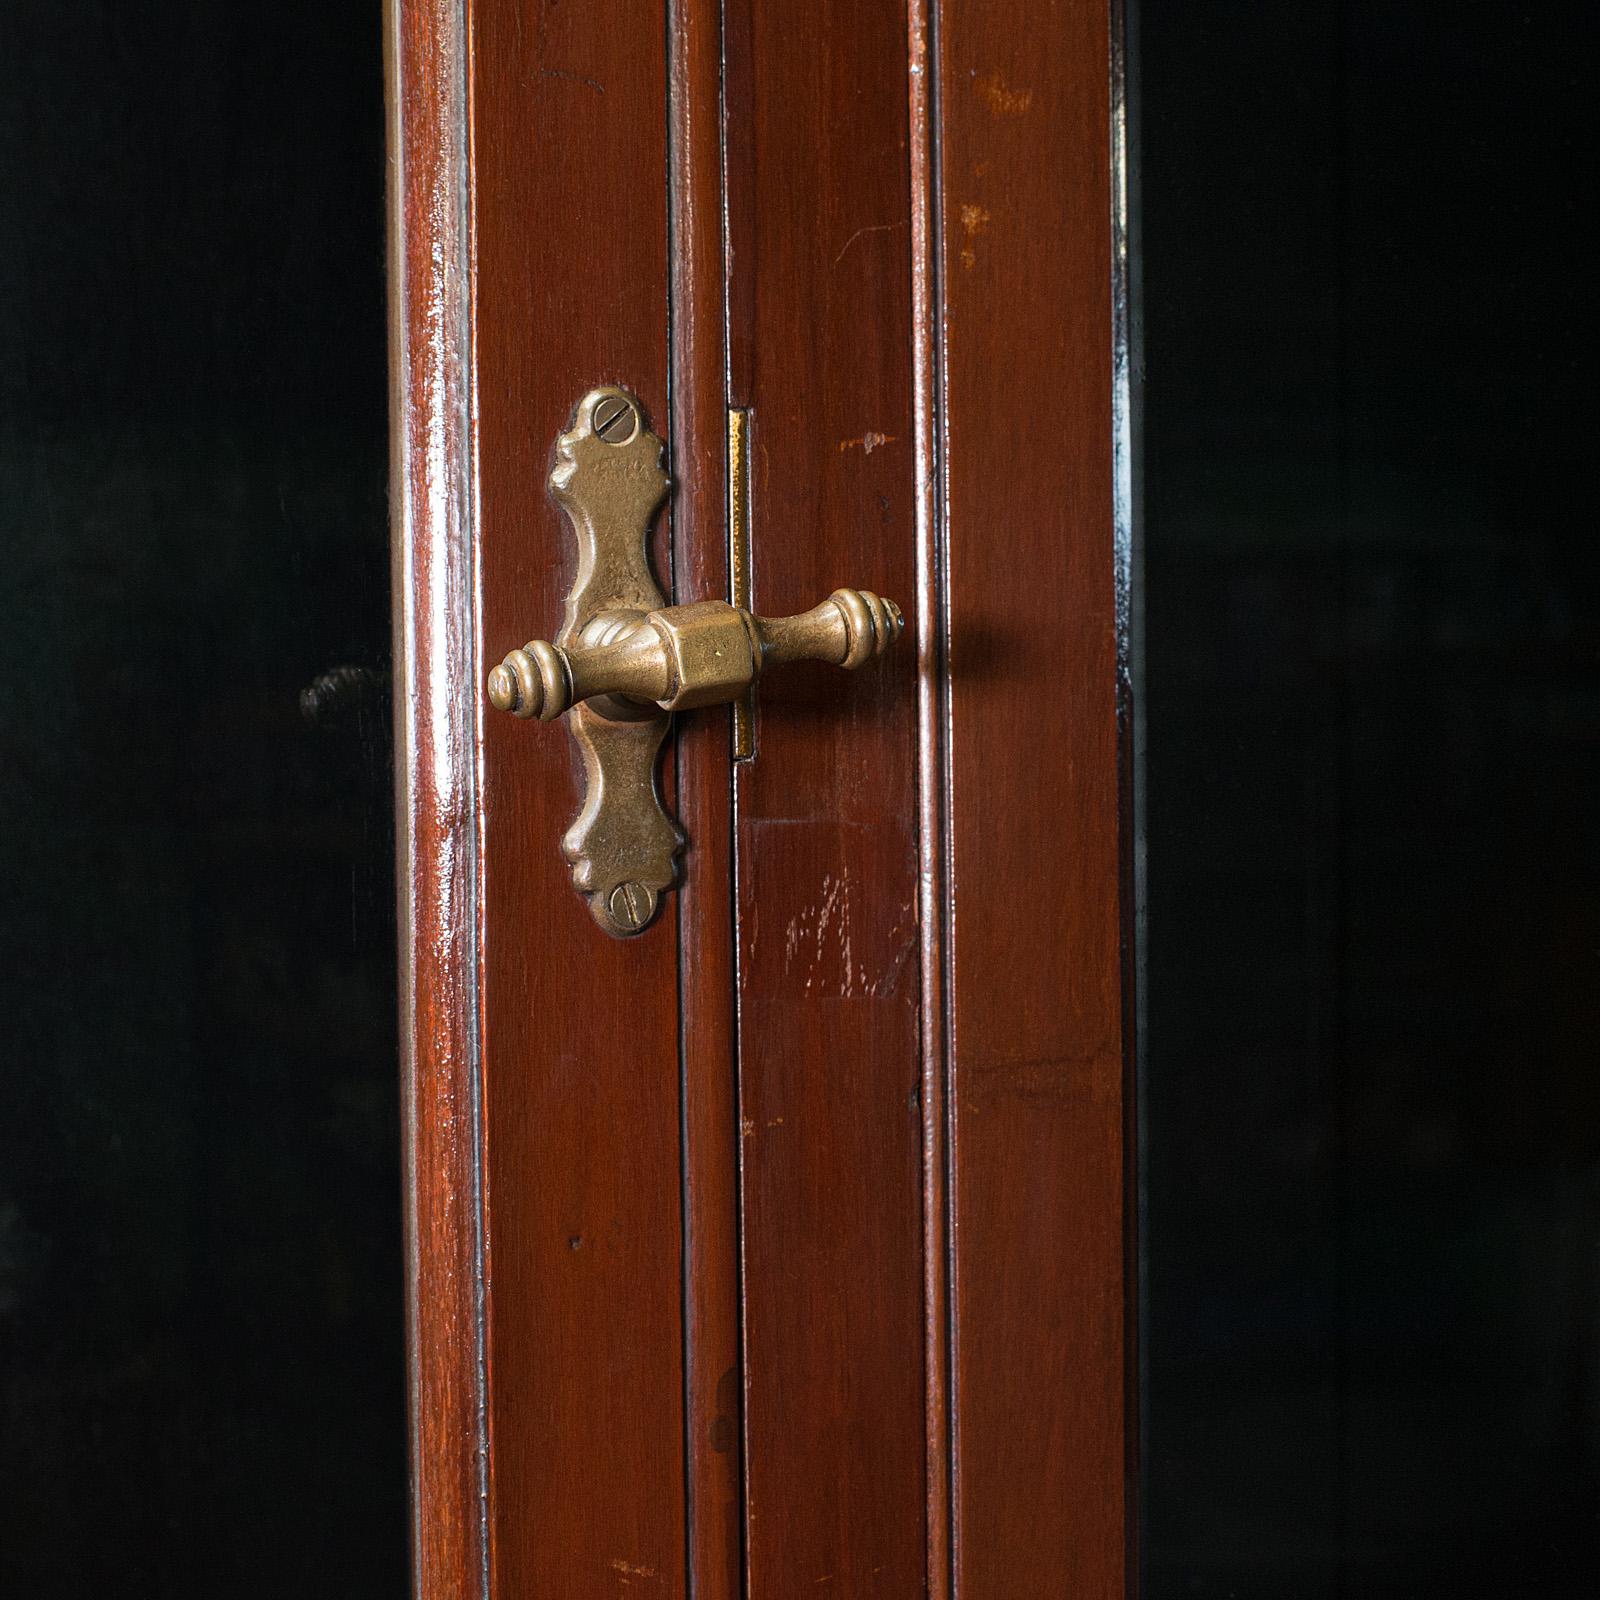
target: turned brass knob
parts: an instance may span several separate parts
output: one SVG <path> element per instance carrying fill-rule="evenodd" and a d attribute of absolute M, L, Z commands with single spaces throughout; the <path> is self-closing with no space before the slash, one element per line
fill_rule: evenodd
<path fill-rule="evenodd" d="M 583 628 L 576 643 L 565 647 L 537 639 L 509 653 L 487 678 L 491 704 L 518 717 L 553 720 L 581 701 L 613 697 L 670 711 L 733 701 L 741 696 L 769 666 L 809 659 L 853 669 L 884 653 L 899 638 L 904 622 L 898 606 L 866 590 L 840 589 L 812 610 L 789 618 L 764 618 L 722 601 L 706 601 L 642 612 L 600 612 Z"/>

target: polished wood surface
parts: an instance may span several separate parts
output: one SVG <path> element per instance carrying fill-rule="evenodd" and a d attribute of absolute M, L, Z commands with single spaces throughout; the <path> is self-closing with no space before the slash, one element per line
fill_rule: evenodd
<path fill-rule="evenodd" d="M 747 1584 L 753 1600 L 821 1594 L 919 1596 L 926 1574 L 919 983 L 917 914 L 915 658 L 905 650 L 849 678 L 798 666 L 762 685 L 755 716 L 756 757 L 736 772 L 747 1488 Z M 782 615 L 847 582 L 908 602 L 916 589 L 911 354 L 911 257 L 906 24 L 898 7 L 855 7 L 845 16 L 802 0 L 734 0 L 725 18 L 731 402 L 752 412 L 752 579 L 756 610 Z"/>
<path fill-rule="evenodd" d="M 670 913 L 643 938 L 617 942 L 600 934 L 572 885 L 558 845 L 579 804 L 565 731 L 480 717 L 484 862 L 481 898 L 493 1582 L 496 1596 L 569 1600 L 625 1594 L 631 1584 L 668 1597 L 685 1591 L 678 940 Z M 665 13 L 660 5 L 618 11 L 538 0 L 474 0 L 471 10 L 479 573 L 483 654 L 491 661 L 559 621 L 575 554 L 571 536 L 545 490 L 552 445 L 579 396 L 601 381 L 626 384 L 664 433 L 668 412 L 668 260 Z M 460 691 L 483 705 L 481 673 Z M 655 569 L 665 572 L 664 518 Z"/>
<path fill-rule="evenodd" d="M 924 1373 L 927 1600 L 946 1600 L 951 1592 L 950 1276 L 947 976 L 949 887 L 947 826 L 948 622 L 945 598 L 940 490 L 941 344 L 937 104 L 930 58 L 936 0 L 909 0 L 907 11 L 908 134 L 911 259 L 911 352 L 916 574 L 918 901 L 923 1205 Z"/>
<path fill-rule="evenodd" d="M 681 944 L 682 1069 L 687 1561 L 690 1591 L 699 1600 L 733 1600 L 742 1593 L 743 1448 L 739 1297 L 738 1146 L 730 713 L 716 706 L 677 720 L 676 753 L 680 819 L 690 840 L 684 880 L 675 900 Z M 720 0 L 674 0 L 669 13 L 673 388 L 671 466 L 677 486 L 673 510 L 675 599 L 728 598 L 726 329 L 723 264 Z"/>
<path fill-rule="evenodd" d="M 1127 1577 L 1125 1167 L 1121 622 L 1127 566 L 1115 513 L 1111 37 L 1104 7 L 1025 0 L 834 9 L 787 0 L 674 0 L 630 17 L 526 0 L 472 0 L 470 174 L 441 164 L 423 198 L 397 200 L 400 242 L 418 280 L 396 395 L 411 423 L 412 519 L 432 540 L 401 620 L 450 582 L 461 610 L 407 677 L 415 745 L 402 783 L 412 815 L 418 1046 L 439 1080 L 417 1112 L 418 1269 L 419 1417 L 419 1474 L 428 1594 L 467 1592 L 486 1561 L 494 1595 L 913 1596 L 1119 1595 Z M 689 839 L 683 884 L 642 938 L 608 941 L 569 886 L 557 844 L 577 804 L 564 734 L 479 714 L 481 665 L 558 622 L 573 552 L 544 486 L 550 443 L 580 393 L 602 381 L 626 384 L 667 438 L 675 491 L 655 556 L 677 602 L 728 596 L 726 407 L 750 410 L 754 606 L 783 615 L 848 582 L 896 598 L 916 625 L 897 655 L 856 675 L 798 666 L 760 685 L 754 760 L 733 764 L 725 707 L 680 716 L 663 771 Z M 474 1051 L 481 1036 L 485 1293 L 475 1302 Z M 487 1520 L 473 1528 L 478 1397 L 488 1425 Z M 464 239 L 474 246 L 471 350 L 448 335 L 464 304 Z M 479 1394 L 473 1319 L 481 1309 L 487 1394 Z M 444 111 L 410 125 L 446 149 Z M 427 975 L 455 1011 L 423 1011 Z"/>
<path fill-rule="evenodd" d="M 1119 702 L 1126 554 L 1114 510 L 1112 80 L 1108 10 L 1102 0 L 988 0 L 980 6 L 942 8 L 939 41 L 944 516 L 949 663 L 949 994 L 952 1150 L 954 1519 L 954 1592 L 968 1600 L 1051 1594 L 1110 1597 L 1125 1588 L 1124 982 Z"/>
<path fill-rule="evenodd" d="M 470 262 L 465 104 L 466 47 L 459 7 L 448 0 L 396 0 L 387 13 L 386 46 L 390 116 L 390 265 L 395 733 L 407 1286 L 410 1356 L 414 1587 L 419 1600 L 451 1600 L 488 1594 L 484 1488 L 483 1274 L 478 1101 L 477 737 L 470 684 L 476 673 L 471 545 L 470 356 L 466 287 Z"/>

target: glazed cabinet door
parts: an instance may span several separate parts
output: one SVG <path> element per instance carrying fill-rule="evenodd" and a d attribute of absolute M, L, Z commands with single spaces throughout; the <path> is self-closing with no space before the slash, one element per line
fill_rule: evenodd
<path fill-rule="evenodd" d="M 1123 869 L 1120 478 L 1115 59 L 1104 6 L 989 0 L 934 18 L 932 1 L 654 0 L 622 9 L 530 0 L 390 0 L 394 481 L 416 1564 L 421 1595 L 511 1598 L 1114 1595 L 1125 1585 Z"/>
<path fill-rule="evenodd" d="M 408 1512 L 396 1037 L 383 268 L 384 85 L 378 9 L 363 0 L 291 0 L 269 6 L 19 0 L 0 19 L 0 1596 L 45 1600 L 321 1597 L 381 1600 L 406 1593 Z"/>

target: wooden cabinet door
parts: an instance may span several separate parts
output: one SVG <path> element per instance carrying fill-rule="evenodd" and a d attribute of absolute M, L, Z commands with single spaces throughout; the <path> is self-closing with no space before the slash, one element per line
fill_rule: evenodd
<path fill-rule="evenodd" d="M 395 525 L 416 1574 L 426 1600 L 541 1597 L 1112 1596 L 1127 1582 L 1126 1498 L 1124 602 L 1127 594 L 1115 20 L 1103 2 L 720 0 L 390 0 Z M 747 420 L 750 593 L 757 613 L 792 614 L 851 584 L 898 599 L 909 624 L 896 653 L 857 674 L 799 666 L 761 682 L 750 759 L 736 760 L 725 706 L 678 715 L 659 782 L 687 838 L 677 887 L 637 937 L 608 938 L 572 886 L 560 846 L 582 784 L 566 731 L 495 713 L 484 675 L 507 651 L 560 626 L 574 542 L 545 486 L 554 442 L 589 389 L 625 385 L 665 440 L 673 491 L 652 536 L 657 581 L 676 602 L 729 597 L 730 409 Z"/>

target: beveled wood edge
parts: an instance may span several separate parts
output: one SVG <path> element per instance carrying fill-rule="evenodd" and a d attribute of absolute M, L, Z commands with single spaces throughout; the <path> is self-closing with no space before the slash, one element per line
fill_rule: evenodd
<path fill-rule="evenodd" d="M 489 1567 L 485 1261 L 480 1103 L 477 748 L 478 697 L 465 687 L 479 683 L 473 525 L 473 430 L 470 287 L 472 258 L 466 0 L 385 0 L 384 33 L 388 151 L 391 455 L 399 981 L 413 1584 L 418 1600 L 488 1599 Z"/>
<path fill-rule="evenodd" d="M 1139 341 L 1136 126 L 1132 107 L 1134 27 L 1127 0 L 1108 0 L 1109 35 L 1112 280 L 1112 368 L 1113 534 L 1116 541 L 1119 813 L 1121 860 L 1122 987 L 1124 1119 L 1124 1296 L 1125 1386 L 1124 1519 L 1127 1595 L 1137 1596 L 1140 1584 L 1141 1467 L 1143 1455 L 1143 1341 L 1140 1333 L 1145 1282 L 1142 1262 L 1141 1145 L 1142 1100 L 1139 1058 L 1144 1023 L 1139 958 L 1144 906 L 1144 867 L 1139 832 L 1144 812 L 1139 705 L 1140 614 L 1134 599 L 1141 561 L 1139 375 L 1142 369 Z"/>
<path fill-rule="evenodd" d="M 939 199 L 938 83 L 931 50 L 938 0 L 908 0 L 908 136 L 911 203 L 913 433 L 917 588 L 914 600 L 918 670 L 918 896 L 924 1245 L 927 1600 L 947 1600 L 953 1583 L 953 1436 L 949 1395 L 952 1342 L 950 1291 L 948 1060 L 949 859 L 948 668 L 949 596 L 944 570 L 941 474 L 943 285 L 941 280 L 942 228 Z"/>
<path fill-rule="evenodd" d="M 678 891 L 684 1349 L 684 1445 L 687 1591 L 699 1600 L 737 1600 L 744 1592 L 745 1505 L 736 990 L 735 862 L 730 722 L 721 711 L 678 722 L 674 750 L 679 816 L 694 843 L 696 865 Z M 667 0 L 671 415 L 668 444 L 676 489 L 670 511 L 674 598 L 728 597 L 726 255 L 723 227 L 723 45 L 721 0 Z"/>
<path fill-rule="evenodd" d="M 1108 190 L 1110 313 L 1103 332 L 1112 357 L 1102 444 L 1113 467 L 1108 522 L 1113 580 L 1115 651 L 1117 909 L 1123 1103 L 1120 1122 L 1123 1298 L 1121 1513 L 1122 1561 L 1118 1593 L 1137 1594 L 1139 1513 L 1137 1493 L 1140 1454 L 1138 1316 L 1137 920 L 1143 872 L 1136 858 L 1136 764 L 1134 758 L 1137 625 L 1133 607 L 1138 557 L 1138 390 L 1137 221 L 1129 194 L 1138 173 L 1130 161 L 1129 66 L 1130 26 L 1125 0 L 1096 0 L 1110 37 L 1104 64 L 1110 109 L 1104 132 Z M 938 924 L 924 927 L 924 1004 L 938 1000 L 938 1016 L 925 1019 L 930 1048 L 940 1050 L 945 1167 L 929 1178 L 944 1185 L 942 1259 L 929 1239 L 929 1292 L 945 1295 L 945 1416 L 948 1482 L 947 1597 L 974 1581 L 964 1570 L 958 1358 L 962 1341 L 955 1290 L 956 1259 L 982 1247 L 960 1237 L 956 1216 L 957 1131 L 954 1086 L 956 998 L 953 962 L 953 798 L 956 784 L 948 665 L 941 660 L 936 674 L 941 695 L 924 699 L 922 770 L 942 781 L 939 851 L 923 853 L 924 903 L 938 908 Z M 918 612 L 947 650 L 950 637 L 949 549 L 962 530 L 951 525 L 949 385 L 946 373 L 948 241 L 944 228 L 946 130 L 962 110 L 946 77 L 940 39 L 944 0 L 911 0 L 913 59 L 923 13 L 925 83 L 913 72 L 912 95 L 929 99 L 931 201 L 914 181 L 914 201 L 931 212 L 926 245 L 918 238 L 915 271 L 930 274 L 932 317 L 928 378 L 919 377 L 919 397 L 931 383 L 932 437 L 918 423 L 918 451 L 930 450 L 935 503 L 927 515 L 932 562 L 923 564 L 918 576 L 933 585 L 932 601 Z M 1031 17 L 1041 16 L 1041 0 L 1019 0 Z M 929 784 L 924 781 L 924 828 L 928 828 Z M 934 1391 L 930 1381 L 930 1470 Z M 936 940 L 942 945 L 938 962 L 927 947 Z M 930 1571 L 937 1572 L 935 1546 L 930 1542 Z M 930 892 L 928 876 L 942 874 Z M 934 1530 L 930 1489 L 930 1541 Z"/>

